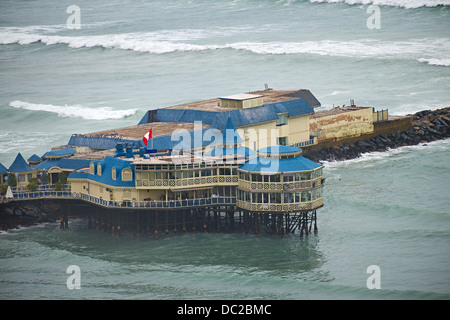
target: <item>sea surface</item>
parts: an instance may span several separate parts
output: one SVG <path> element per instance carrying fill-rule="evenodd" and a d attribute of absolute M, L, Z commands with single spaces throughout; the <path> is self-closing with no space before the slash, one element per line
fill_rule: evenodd
<path fill-rule="evenodd" d="M 34 154 L 41 156 L 54 146 L 67 144 L 71 135 L 137 124 L 148 109 L 264 89 L 265 84 L 274 89 L 308 89 L 323 103 L 319 110 L 350 104 L 350 98 L 357 104 L 401 115 L 450 106 L 450 1 L 402 0 L 312 0 L 308 1 L 256 0 L 180 0 L 36 1 L 2 0 L 0 4 L 0 162 L 8 168 L 19 151 L 27 159 Z M 118 238 L 87 229 L 85 220 L 71 220 L 68 230 L 60 230 L 57 222 L 0 233 L 0 299 L 263 299 L 286 300 L 327 299 L 450 299 L 450 143 L 448 139 L 430 143 L 367 154 L 355 160 L 325 163 L 324 207 L 318 210 L 318 234 L 301 238 L 297 233 L 286 237 L 221 233 L 173 235 L 159 239 L 127 237 Z M 69 289 L 67 268 L 73 265 L 80 267 L 80 289 Z M 375 281 L 380 288 L 369 289 Z"/>

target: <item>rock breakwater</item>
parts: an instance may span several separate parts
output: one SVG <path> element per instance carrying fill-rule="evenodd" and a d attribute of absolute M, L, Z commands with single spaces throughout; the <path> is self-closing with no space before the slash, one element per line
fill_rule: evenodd
<path fill-rule="evenodd" d="M 381 135 L 365 140 L 361 140 L 353 143 L 337 145 L 324 149 L 307 153 L 306 157 L 316 162 L 329 161 L 341 161 L 360 157 L 362 153 L 378 151 L 384 151 L 403 146 L 415 145 L 447 138 L 450 137 L 450 107 L 440 109 L 421 111 L 411 115 L 411 128 L 403 132 L 385 135 Z"/>

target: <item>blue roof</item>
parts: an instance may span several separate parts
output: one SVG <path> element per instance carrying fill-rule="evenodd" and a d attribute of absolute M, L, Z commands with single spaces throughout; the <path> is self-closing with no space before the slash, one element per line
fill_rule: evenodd
<path fill-rule="evenodd" d="M 204 124 L 211 125 L 216 115 L 222 112 L 217 112 L 201 110 L 185 109 L 181 109 L 164 108 L 160 109 L 157 109 L 156 120 L 162 122 L 181 122 L 192 123 L 195 121 L 200 121 Z"/>
<path fill-rule="evenodd" d="M 205 128 L 200 130 L 184 131 L 180 131 L 180 135 L 174 134 L 159 136 L 152 138 L 153 142 L 153 149 L 157 149 L 159 150 L 179 148 L 180 149 L 191 149 L 199 147 L 203 147 L 207 146 L 212 143 L 205 138 L 204 139 L 206 130 L 212 130 L 209 128 Z M 140 147 L 145 147 L 145 146 L 142 140 L 139 140 Z M 148 142 L 147 148 L 151 148 L 152 142 Z"/>
<path fill-rule="evenodd" d="M 74 170 L 82 168 L 89 167 L 91 160 L 83 159 L 61 158 L 63 159 L 53 160 L 47 160 L 40 163 L 34 166 L 34 169 L 43 170 L 47 170 L 51 168 L 52 167 L 58 167 L 62 169 L 69 169 Z"/>
<path fill-rule="evenodd" d="M 314 113 L 313 109 L 302 99 L 295 99 L 286 101 L 263 105 L 258 107 L 242 109 L 238 109 L 225 113 L 221 113 L 221 115 L 217 115 L 211 125 L 213 127 L 220 129 L 226 128 L 226 122 L 228 117 L 231 117 L 233 124 L 237 127 L 245 126 L 258 123 L 262 123 L 271 121 L 278 120 L 278 113 L 288 113 L 289 117 L 304 115 Z M 223 116 L 227 114 L 227 118 Z"/>
<path fill-rule="evenodd" d="M 34 154 L 27 160 L 30 161 L 41 161 L 41 158 L 35 154 Z"/>
<path fill-rule="evenodd" d="M 113 186 L 131 187 L 135 186 L 134 173 L 133 174 L 133 179 L 130 181 L 122 181 L 122 169 L 128 168 L 134 172 L 134 170 L 131 165 L 132 161 L 115 158 L 108 156 L 104 160 L 98 161 L 94 161 L 95 174 L 88 173 L 82 172 L 73 172 L 69 174 L 68 178 L 87 179 L 98 182 L 108 185 Z M 112 168 L 115 167 L 116 171 L 116 178 L 115 181 L 112 177 Z M 98 163 L 102 164 L 101 165 L 101 175 L 98 175 L 97 168 Z"/>
<path fill-rule="evenodd" d="M 43 155 L 43 158 L 49 157 L 62 156 L 70 155 L 76 153 L 76 150 L 73 148 L 68 147 L 70 148 L 66 148 L 55 150 L 54 150 L 47 152 Z"/>
<path fill-rule="evenodd" d="M 114 149 L 119 142 L 125 144 L 123 145 L 130 144 L 135 148 L 140 148 L 142 139 L 138 140 L 120 139 L 116 138 L 100 137 L 80 136 L 76 135 L 72 135 L 67 145 L 76 146 L 85 146 L 94 149 L 102 149 L 100 150 Z"/>
<path fill-rule="evenodd" d="M 244 171 L 270 174 L 286 172 L 291 172 L 306 171 L 315 169 L 321 167 L 321 165 L 301 156 L 293 158 L 282 159 L 274 158 L 265 158 L 255 157 L 251 159 L 246 163 L 239 167 Z"/>
<path fill-rule="evenodd" d="M 236 148 L 214 148 L 210 150 L 205 155 L 212 156 L 235 155 L 245 156 L 247 157 L 252 155 L 256 153 L 252 150 L 246 147 L 238 147 Z"/>
<path fill-rule="evenodd" d="M 3 174 L 8 172 L 7 168 L 5 167 L 0 163 L 0 174 Z"/>
<path fill-rule="evenodd" d="M 222 139 L 223 143 L 232 144 L 240 143 L 244 141 L 237 132 L 235 127 L 232 121 L 231 117 L 228 117 L 226 125 L 222 133 Z"/>
<path fill-rule="evenodd" d="M 218 112 L 201 110 L 166 108 L 156 109 L 156 120 L 162 122 L 185 122 L 192 123 L 195 121 L 200 121 L 204 124 L 207 124 L 222 131 L 226 126 L 230 117 L 235 127 L 239 127 L 257 123 L 261 123 L 279 119 L 277 113 L 287 113 L 291 117 L 314 113 L 314 111 L 306 101 L 301 98 L 300 98 L 263 105 L 258 107 L 242 109 L 234 109 L 227 112 Z M 141 120 L 139 124 L 147 123 L 148 113 Z"/>
<path fill-rule="evenodd" d="M 27 163 L 23 157 L 19 152 L 14 161 L 9 168 L 9 172 L 15 172 L 13 173 L 19 172 L 23 172 L 34 171 Z"/>
<path fill-rule="evenodd" d="M 280 145 L 276 145 L 272 146 L 264 148 L 258 150 L 258 153 L 271 154 L 281 154 L 294 153 L 302 151 L 302 149 L 290 146 Z"/>

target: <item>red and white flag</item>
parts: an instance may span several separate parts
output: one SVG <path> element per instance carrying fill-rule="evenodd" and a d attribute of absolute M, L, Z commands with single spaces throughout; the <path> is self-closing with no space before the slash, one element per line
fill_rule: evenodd
<path fill-rule="evenodd" d="M 149 138 L 150 139 L 152 139 L 152 128 L 150 128 L 150 130 L 145 134 L 143 138 L 143 143 L 144 141 L 145 146 L 147 146 Z"/>

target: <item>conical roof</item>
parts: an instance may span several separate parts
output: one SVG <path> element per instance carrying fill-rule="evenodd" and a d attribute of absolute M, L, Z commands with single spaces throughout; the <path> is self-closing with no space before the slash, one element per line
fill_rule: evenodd
<path fill-rule="evenodd" d="M 224 144 L 235 144 L 244 142 L 244 141 L 240 136 L 236 130 L 236 128 L 233 123 L 231 119 L 231 117 L 228 117 L 226 125 L 222 133 L 223 141 Z"/>
<path fill-rule="evenodd" d="M 8 173 L 6 172 L 8 171 L 6 167 L 4 167 L 0 162 L 0 174 Z"/>
<path fill-rule="evenodd" d="M 12 172 L 24 172 L 33 171 L 33 170 L 27 163 L 23 157 L 19 152 L 14 161 L 9 168 L 9 171 Z"/>

